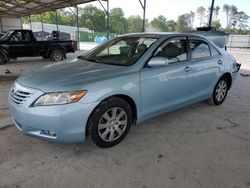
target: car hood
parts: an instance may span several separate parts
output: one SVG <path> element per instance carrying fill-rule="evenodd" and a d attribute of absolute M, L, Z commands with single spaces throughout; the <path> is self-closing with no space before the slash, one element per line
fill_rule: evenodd
<path fill-rule="evenodd" d="M 23 85 L 34 88 L 39 89 L 45 92 L 62 91 L 68 91 L 80 89 L 86 84 L 96 82 L 105 79 L 107 79 L 118 76 L 127 72 L 128 67 L 123 66 L 119 66 L 104 64 L 97 63 L 79 59 L 72 59 L 74 60 L 55 63 L 43 67 L 37 70 L 32 70 L 20 76 L 17 81 L 18 82 Z"/>

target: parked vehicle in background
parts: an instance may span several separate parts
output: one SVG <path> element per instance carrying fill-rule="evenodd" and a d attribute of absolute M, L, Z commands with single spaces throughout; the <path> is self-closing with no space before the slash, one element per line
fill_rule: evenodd
<path fill-rule="evenodd" d="M 0 39 L 4 34 L 5 33 L 0 33 Z"/>
<path fill-rule="evenodd" d="M 30 30 L 11 30 L 6 33 L 0 38 L 0 65 L 2 64 L 6 64 L 11 59 L 15 59 L 19 57 L 30 57 L 41 56 L 46 59 L 50 59 L 53 61 L 61 61 L 65 58 L 67 53 L 74 53 L 77 47 L 77 45 L 76 41 L 69 40 L 63 41 L 57 40 L 41 41 L 37 41 L 34 37 L 33 32 Z"/>
<path fill-rule="evenodd" d="M 157 115 L 183 107 L 199 101 L 207 100 L 214 105 L 219 105 L 223 103 L 236 77 L 240 67 L 232 56 L 222 49 L 218 48 L 214 43 L 199 35 L 184 33 L 145 33 L 141 34 L 132 34 L 118 37 L 102 45 L 91 51 L 85 56 L 81 56 L 77 59 L 43 67 L 39 70 L 27 73 L 18 78 L 10 91 L 9 100 L 10 109 L 14 123 L 25 134 L 52 141 L 63 142 L 82 142 L 88 135 L 99 147 L 111 147 L 122 141 L 128 132 L 131 125 L 144 121 Z"/>

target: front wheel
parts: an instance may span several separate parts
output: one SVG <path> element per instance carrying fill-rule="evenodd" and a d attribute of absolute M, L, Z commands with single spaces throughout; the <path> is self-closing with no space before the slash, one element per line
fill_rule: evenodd
<path fill-rule="evenodd" d="M 9 60 L 7 56 L 4 52 L 0 51 L 0 65 L 2 65 L 8 63 Z"/>
<path fill-rule="evenodd" d="M 211 104 L 215 105 L 219 105 L 223 103 L 226 98 L 228 92 L 229 86 L 228 81 L 226 77 L 222 77 L 217 83 L 214 89 L 213 94 L 210 100 Z"/>
<path fill-rule="evenodd" d="M 115 145 L 119 143 L 124 139 L 127 134 L 132 123 L 132 111 L 130 105 L 124 100 L 115 96 L 104 101 L 95 109 L 90 118 L 88 126 L 89 127 L 89 131 L 91 138 L 97 146 L 102 147 L 110 147 Z"/>

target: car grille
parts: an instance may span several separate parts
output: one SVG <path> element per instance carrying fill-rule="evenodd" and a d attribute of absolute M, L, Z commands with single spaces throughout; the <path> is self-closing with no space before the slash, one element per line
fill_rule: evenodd
<path fill-rule="evenodd" d="M 22 105 L 27 99 L 31 97 L 32 93 L 25 89 L 24 89 L 21 87 L 15 84 L 11 90 L 10 92 L 10 96 L 12 101 L 13 102 L 17 105 Z"/>

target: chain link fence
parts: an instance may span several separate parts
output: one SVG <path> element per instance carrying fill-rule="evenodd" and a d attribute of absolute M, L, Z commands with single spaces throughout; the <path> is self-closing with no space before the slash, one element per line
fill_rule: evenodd
<path fill-rule="evenodd" d="M 231 48 L 250 48 L 250 35 L 230 35 L 229 38 L 227 46 Z"/>

